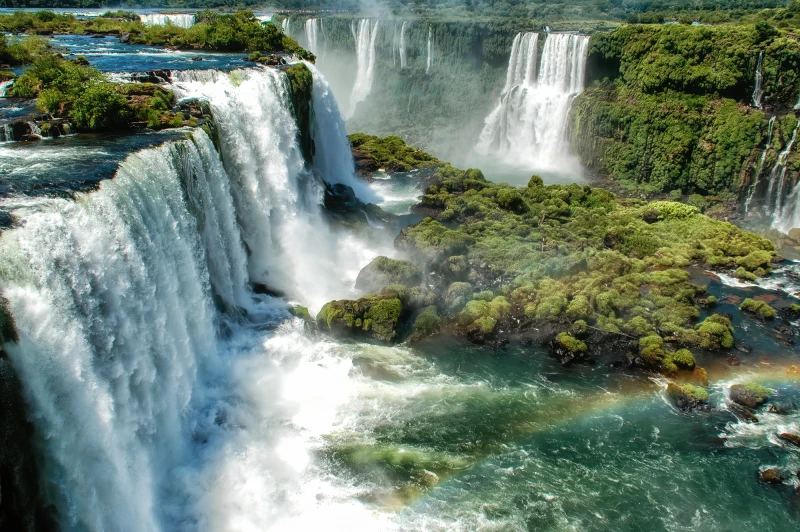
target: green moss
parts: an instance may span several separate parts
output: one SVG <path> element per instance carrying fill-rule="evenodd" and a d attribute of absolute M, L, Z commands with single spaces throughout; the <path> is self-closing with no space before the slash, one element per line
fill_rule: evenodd
<path fill-rule="evenodd" d="M 746 392 L 754 396 L 758 402 L 762 403 L 766 401 L 772 394 L 771 390 L 757 383 L 747 383 L 744 387 Z"/>
<path fill-rule="evenodd" d="M 341 300 L 329 302 L 321 309 L 316 318 L 317 325 L 323 330 L 342 336 L 353 336 L 369 338 L 383 342 L 391 342 L 398 339 L 398 328 L 405 308 L 401 299 L 402 295 L 392 290 L 388 290 L 381 293 L 364 297 L 357 300 Z"/>
<path fill-rule="evenodd" d="M 395 246 L 407 252 L 419 260 L 426 262 L 438 262 L 451 255 L 463 255 L 474 241 L 472 237 L 460 231 L 451 230 L 432 218 L 426 218 L 417 224 L 404 229 L 395 241 Z"/>
<path fill-rule="evenodd" d="M 716 297 L 712 295 L 706 298 L 706 303 L 708 306 L 712 306 L 716 305 L 718 301 Z"/>
<path fill-rule="evenodd" d="M 712 350 L 725 349 L 730 349 L 734 345 L 733 334 L 733 329 L 728 319 L 718 314 L 715 314 L 708 317 L 701 323 L 696 326 L 695 331 L 699 334 L 696 343 L 701 347 Z"/>
<path fill-rule="evenodd" d="M 290 91 L 290 99 L 297 124 L 301 150 L 308 161 L 312 160 L 311 114 L 311 107 L 313 84 L 313 76 L 307 66 L 302 63 L 297 63 L 283 69 L 288 80 Z"/>
<path fill-rule="evenodd" d="M 736 259 L 736 264 L 741 267 L 742 267 L 751 272 L 761 268 L 765 270 L 768 269 L 774 254 L 770 251 L 764 250 L 753 250 L 745 256 Z"/>
<path fill-rule="evenodd" d="M 442 162 L 425 152 L 407 145 L 401 138 L 396 136 L 378 137 L 361 133 L 355 133 L 348 136 L 355 156 L 363 165 L 367 159 L 366 165 L 369 169 L 376 170 L 380 168 L 390 172 L 407 172 L 414 169 L 441 166 Z"/>
<path fill-rule="evenodd" d="M 445 304 L 449 313 L 453 314 L 460 311 L 472 298 L 473 293 L 473 289 L 471 284 L 464 282 L 455 282 L 449 286 L 445 295 Z"/>
<path fill-rule="evenodd" d="M 777 311 L 773 307 L 762 301 L 756 301 L 750 298 L 747 298 L 741 303 L 740 310 L 754 314 L 763 320 L 772 319 L 777 315 Z"/>
<path fill-rule="evenodd" d="M 680 384 L 681 388 L 690 396 L 698 401 L 703 403 L 708 402 L 709 398 L 709 393 L 704 388 L 690 384 Z"/>
<path fill-rule="evenodd" d="M 743 267 L 739 267 L 734 271 L 734 276 L 741 280 L 754 281 L 758 278 L 756 275 L 748 271 Z"/>
<path fill-rule="evenodd" d="M 668 354 L 668 359 L 679 368 L 690 370 L 694 369 L 696 364 L 693 354 L 687 349 L 682 349 Z"/>
<path fill-rule="evenodd" d="M 415 341 L 435 333 L 440 329 L 442 321 L 438 313 L 435 305 L 430 305 L 422 309 L 417 316 L 412 327 L 412 333 L 409 339 L 411 341 Z"/>
<path fill-rule="evenodd" d="M 420 283 L 422 279 L 422 273 L 416 265 L 409 261 L 391 259 L 384 256 L 379 256 L 374 259 L 360 271 L 357 277 L 355 285 L 357 289 L 372 292 L 378 290 L 387 285 L 400 285 L 411 287 Z"/>
<path fill-rule="evenodd" d="M 556 341 L 559 346 L 571 353 L 583 353 L 587 351 L 587 345 L 582 341 L 565 332 L 557 334 Z"/>

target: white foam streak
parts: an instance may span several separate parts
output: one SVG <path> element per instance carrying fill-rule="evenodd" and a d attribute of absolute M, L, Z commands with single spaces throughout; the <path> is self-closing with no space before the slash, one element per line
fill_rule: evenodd
<path fill-rule="evenodd" d="M 402 24 L 401 29 L 399 47 L 400 60 L 400 64 L 401 68 L 407 68 L 407 54 L 405 36 L 407 24 L 405 20 Z"/>

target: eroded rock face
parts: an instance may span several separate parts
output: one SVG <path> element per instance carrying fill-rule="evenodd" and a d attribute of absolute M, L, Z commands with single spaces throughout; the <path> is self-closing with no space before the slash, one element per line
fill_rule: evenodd
<path fill-rule="evenodd" d="M 392 285 L 402 285 L 410 287 L 418 285 L 422 279 L 422 273 L 416 265 L 409 261 L 392 259 L 384 256 L 377 257 L 361 270 L 357 277 L 355 285 L 356 289 L 368 292 L 373 292 L 378 290 L 385 286 Z"/>
<path fill-rule="evenodd" d="M 795 446 L 800 447 L 800 435 L 789 433 L 784 432 L 779 434 L 778 438 L 783 441 L 791 444 Z"/>
<path fill-rule="evenodd" d="M 758 476 L 761 481 L 770 484 L 780 484 L 784 481 L 782 475 L 777 468 L 768 468 L 763 470 L 759 471 Z"/>

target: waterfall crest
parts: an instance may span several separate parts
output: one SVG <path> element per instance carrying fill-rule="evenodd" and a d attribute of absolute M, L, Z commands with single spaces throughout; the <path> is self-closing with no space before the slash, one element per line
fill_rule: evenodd
<path fill-rule="evenodd" d="M 0 82 L 0 97 L 6 97 L 7 90 L 13 85 L 13 80 L 6 80 L 8 81 L 4 81 Z"/>
<path fill-rule="evenodd" d="M 284 34 L 286 35 L 290 35 L 290 22 L 291 16 L 288 16 L 281 21 L 281 28 Z"/>
<path fill-rule="evenodd" d="M 375 47 L 379 21 L 377 20 L 373 23 L 368 19 L 361 19 L 356 27 L 352 27 L 356 45 L 357 65 L 356 79 L 351 92 L 350 103 L 348 118 L 354 115 L 357 104 L 365 101 L 371 92 L 375 65 Z"/>
<path fill-rule="evenodd" d="M 182 28 L 187 29 L 195 24 L 195 15 L 191 14 L 144 14 L 139 16 L 144 26 L 164 26 L 171 25 Z"/>
<path fill-rule="evenodd" d="M 572 101 L 584 88 L 584 70 L 589 36 L 573 34 L 547 33 L 540 59 L 537 54 L 539 37 L 537 33 L 517 34 L 514 40 L 507 73 L 506 83 L 498 105 L 487 117 L 476 147 L 479 153 L 488 157 L 499 158 L 511 165 L 529 168 L 562 168 L 569 149 L 566 133 L 568 108 Z"/>

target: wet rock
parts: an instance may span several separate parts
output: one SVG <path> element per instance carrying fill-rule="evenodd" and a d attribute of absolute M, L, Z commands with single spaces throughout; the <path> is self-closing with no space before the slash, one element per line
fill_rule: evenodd
<path fill-rule="evenodd" d="M 749 383 L 747 384 L 738 384 L 732 385 L 729 389 L 730 399 L 734 402 L 740 405 L 755 409 L 764 404 L 769 398 L 771 394 L 770 390 L 756 383 Z"/>
<path fill-rule="evenodd" d="M 752 350 L 752 348 L 742 341 L 739 341 L 735 342 L 734 347 L 739 351 L 745 353 L 750 353 Z"/>
<path fill-rule="evenodd" d="M 132 81 L 142 83 L 169 83 L 171 78 L 171 71 L 166 69 L 159 69 L 155 70 L 131 74 Z"/>
<path fill-rule="evenodd" d="M 355 285 L 356 289 L 371 292 L 379 290 L 384 286 L 393 285 L 402 285 L 410 287 L 418 285 L 422 280 L 422 273 L 416 265 L 410 261 L 393 259 L 383 256 L 379 256 L 374 259 L 360 271 L 357 277 Z"/>
<path fill-rule="evenodd" d="M 729 411 L 739 420 L 743 422 L 750 423 L 757 423 L 759 420 L 757 416 L 749 409 L 734 403 L 728 405 Z"/>
<path fill-rule="evenodd" d="M 732 366 L 738 366 L 740 365 L 740 361 L 738 357 L 734 354 L 729 354 L 727 357 L 727 363 Z"/>
<path fill-rule="evenodd" d="M 316 317 L 317 326 L 321 329 L 337 336 L 363 338 L 389 343 L 397 340 L 399 335 L 398 326 L 409 311 L 404 302 L 405 297 L 395 291 L 386 289 L 377 294 L 372 295 L 355 300 L 338 300 L 327 303 L 320 311 Z"/>
<path fill-rule="evenodd" d="M 677 384 L 672 382 L 668 384 L 666 393 L 668 398 L 676 408 L 685 411 L 690 411 L 702 406 L 707 405 L 709 396 L 708 392 L 703 388 L 689 384 Z"/>
<path fill-rule="evenodd" d="M 130 34 L 128 33 L 122 33 L 119 38 L 119 42 L 122 43 L 129 43 L 130 41 Z"/>
<path fill-rule="evenodd" d="M 761 481 L 770 484 L 780 484 L 783 482 L 783 478 L 780 472 L 777 468 L 767 468 L 759 471 L 758 476 Z"/>
<path fill-rule="evenodd" d="M 191 58 L 191 60 L 195 62 L 199 61 L 203 61 L 203 57 L 199 56 L 196 56 Z"/>
<path fill-rule="evenodd" d="M 795 446 L 800 447 L 800 435 L 785 432 L 778 434 L 778 438 L 783 441 L 791 444 Z"/>

